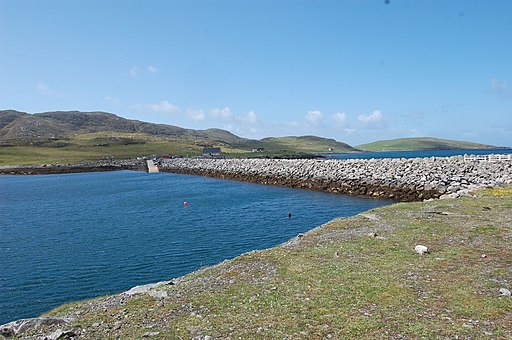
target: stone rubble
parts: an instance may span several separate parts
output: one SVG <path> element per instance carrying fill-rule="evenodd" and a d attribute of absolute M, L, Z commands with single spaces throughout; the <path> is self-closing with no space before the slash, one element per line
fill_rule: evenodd
<path fill-rule="evenodd" d="M 477 161 L 464 162 L 463 156 L 452 157 L 439 157 L 402 159 L 361 159 L 339 160 L 283 159 L 198 159 L 186 158 L 164 159 L 160 160 L 160 171 L 197 175 L 253 182 L 257 183 L 279 185 L 342 193 L 395 199 L 405 201 L 418 201 L 434 198 L 455 198 L 469 195 L 478 188 L 495 186 L 512 183 L 512 161 L 497 162 Z"/>

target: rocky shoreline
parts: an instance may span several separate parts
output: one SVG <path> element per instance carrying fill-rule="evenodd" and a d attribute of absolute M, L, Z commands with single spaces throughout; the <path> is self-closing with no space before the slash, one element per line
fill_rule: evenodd
<path fill-rule="evenodd" d="M 402 201 L 418 201 L 435 198 L 455 198 L 468 195 L 476 189 L 512 183 L 512 161 L 490 162 L 480 160 L 468 161 L 461 156 L 450 157 L 366 159 L 333 160 L 319 159 L 206 159 L 186 158 L 160 159 L 158 163 L 159 171 L 203 176 L 265 184 L 283 186 L 370 197 L 395 199 Z M 147 171 L 146 162 L 140 158 L 127 160 L 112 160 L 73 164 L 52 164 L 5 167 L 0 167 L 0 175 L 22 175 L 55 174 L 125 170 Z"/>
<path fill-rule="evenodd" d="M 349 160 L 269 159 L 162 159 L 159 163 L 160 171 L 205 176 L 266 184 L 278 185 L 346 194 L 395 199 L 402 201 L 418 201 L 434 198 L 454 198 L 464 196 L 481 187 L 490 187 L 512 183 L 512 162 L 465 161 L 461 155 L 452 157 L 439 157 L 404 159 L 353 159 Z"/>
<path fill-rule="evenodd" d="M 144 160 L 132 159 L 134 160 L 114 160 L 82 163 L 76 164 L 50 164 L 36 165 L 0 167 L 0 175 L 30 175 L 53 174 L 78 173 L 85 172 L 117 171 L 118 170 L 128 170 L 145 171 L 147 170 L 146 165 Z"/>

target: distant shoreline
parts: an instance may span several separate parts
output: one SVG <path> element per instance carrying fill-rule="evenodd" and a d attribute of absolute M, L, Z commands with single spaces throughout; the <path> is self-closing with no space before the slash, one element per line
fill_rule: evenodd
<path fill-rule="evenodd" d="M 115 171 L 122 170 L 127 170 L 146 171 L 146 166 L 144 160 L 123 160 L 121 161 L 105 161 L 74 164 L 49 164 L 37 165 L 15 166 L 8 166 L 0 167 L 0 175 L 33 175 L 56 174 L 78 173 L 91 172 Z"/>

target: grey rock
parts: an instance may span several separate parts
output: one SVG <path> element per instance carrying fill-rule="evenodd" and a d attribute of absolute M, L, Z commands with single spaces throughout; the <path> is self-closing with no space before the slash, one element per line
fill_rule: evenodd
<path fill-rule="evenodd" d="M 143 334 L 143 337 L 151 337 L 156 336 L 160 334 L 160 332 L 147 332 Z"/>
<path fill-rule="evenodd" d="M 499 291 L 502 296 L 512 296 L 512 293 L 509 289 L 505 288 L 500 288 Z"/>
<path fill-rule="evenodd" d="M 64 325 L 73 320 L 69 318 L 53 317 L 39 317 L 41 318 L 20 319 L 0 326 L 0 335 L 6 336 L 12 336 L 22 334 L 30 329 L 36 329 L 40 327 L 46 326 L 57 325 Z"/>

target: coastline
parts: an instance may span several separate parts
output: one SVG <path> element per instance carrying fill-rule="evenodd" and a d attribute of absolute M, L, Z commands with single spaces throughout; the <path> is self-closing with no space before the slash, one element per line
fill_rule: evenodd
<path fill-rule="evenodd" d="M 380 159 L 320 160 L 258 159 L 160 159 L 159 171 L 205 176 L 264 184 L 278 185 L 337 193 L 379 198 L 386 198 L 404 201 L 419 201 L 438 198 L 454 198 L 471 195 L 472 192 L 480 188 L 512 183 L 512 161 L 497 162 L 477 161 L 466 162 L 461 155 L 451 157 L 439 157 L 399 159 L 386 158 Z"/>
<path fill-rule="evenodd" d="M 202 339 L 225 338 L 362 338 L 375 337 L 412 338 L 420 336 L 430 338 L 507 338 L 512 336 L 509 312 L 512 303 L 510 282 L 508 240 L 511 230 L 512 186 L 477 191 L 474 197 L 413 203 L 399 203 L 371 210 L 352 217 L 335 219 L 272 248 L 250 252 L 178 278 L 133 288 L 122 293 L 64 305 L 46 313 L 40 318 L 17 320 L 0 327 L 0 335 L 30 339 L 67 337 L 88 339 L 107 338 L 191 338 Z M 419 242 L 429 247 L 429 254 L 416 255 L 413 247 Z"/>
<path fill-rule="evenodd" d="M 144 160 L 137 160 L 130 160 L 87 162 L 75 164 L 50 164 L 36 165 L 14 166 L 4 166 L 0 167 L 0 175 L 33 175 L 56 174 L 78 173 L 89 172 L 115 171 L 122 170 L 148 171 Z"/>
<path fill-rule="evenodd" d="M 468 196 L 474 191 L 483 187 L 491 187 L 512 183 L 512 162 L 465 161 L 461 155 L 450 157 L 353 159 L 231 159 L 189 158 L 158 159 L 157 163 L 159 171 L 249 182 L 268 185 L 275 185 L 367 197 L 392 199 L 406 202 L 442 198 L 454 198 Z M 148 171 L 146 160 L 130 159 L 93 162 L 76 164 L 58 164 L 23 166 L 8 166 L 0 167 L 0 175 L 36 175 L 125 170 Z"/>

